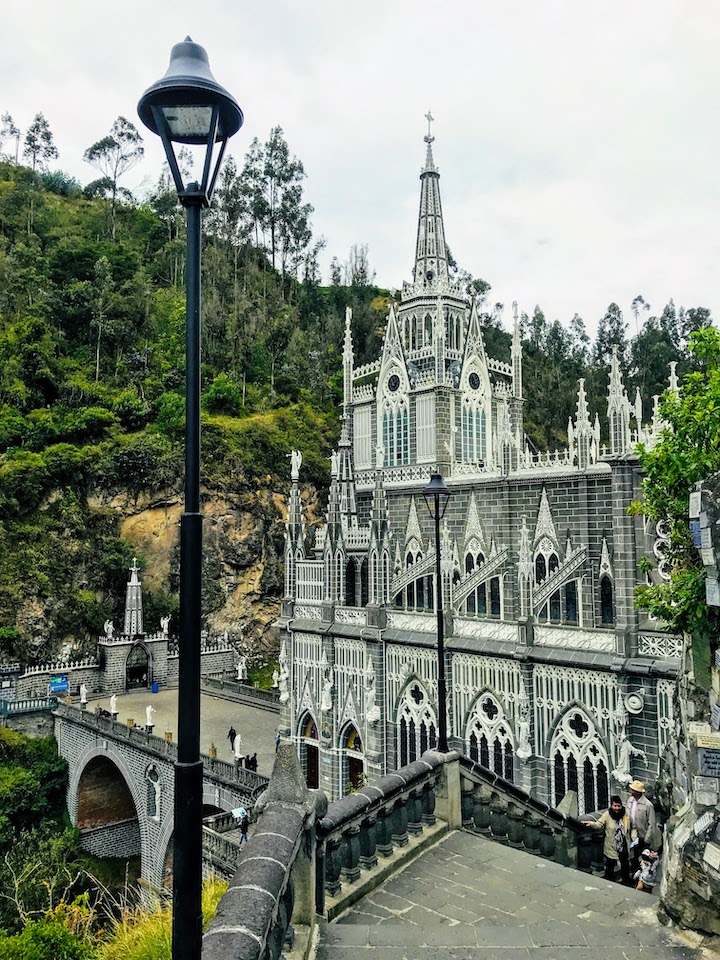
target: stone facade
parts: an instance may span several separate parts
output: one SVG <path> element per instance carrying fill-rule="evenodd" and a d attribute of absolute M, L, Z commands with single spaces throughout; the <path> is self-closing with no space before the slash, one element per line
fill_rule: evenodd
<path fill-rule="evenodd" d="M 649 529 L 626 509 L 641 493 L 641 471 L 633 451 L 638 439 L 651 446 L 662 425 L 657 415 L 644 425 L 640 398 L 630 403 L 614 356 L 609 373 L 608 408 L 609 447 L 602 447 L 599 419 L 590 422 L 584 380 L 579 382 L 576 416 L 569 424 L 567 450 L 532 453 L 523 432 L 522 350 L 516 313 L 510 361 L 487 356 L 476 302 L 468 303 L 449 272 L 437 171 L 428 134 L 421 193 L 413 282 L 403 285 L 400 307 L 390 306 L 381 358 L 360 368 L 354 364 L 350 310 L 346 319 L 341 440 L 333 457 L 326 523 L 307 547 L 300 494 L 301 452 L 293 451 L 286 540 L 286 594 L 281 614 L 280 682 L 285 734 L 295 741 L 309 783 L 338 798 L 366 778 L 372 782 L 435 745 L 437 736 L 437 675 L 436 550 L 434 524 L 422 495 L 432 473 L 443 474 L 451 495 L 439 531 L 450 745 L 552 805 L 569 789 L 578 791 L 581 813 L 607 805 L 608 796 L 636 777 L 652 783 L 673 725 L 673 688 L 682 644 L 633 607 L 641 557 L 661 557 L 662 530 Z"/>

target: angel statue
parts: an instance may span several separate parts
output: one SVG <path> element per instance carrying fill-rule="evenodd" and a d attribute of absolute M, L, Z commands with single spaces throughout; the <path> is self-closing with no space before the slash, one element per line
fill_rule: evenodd
<path fill-rule="evenodd" d="M 631 758 L 634 756 L 641 757 L 646 764 L 647 762 L 647 757 L 644 751 L 634 746 L 629 739 L 623 729 L 620 734 L 618 749 L 617 766 L 612 772 L 613 778 L 619 783 L 626 787 L 634 778 L 630 771 Z"/>

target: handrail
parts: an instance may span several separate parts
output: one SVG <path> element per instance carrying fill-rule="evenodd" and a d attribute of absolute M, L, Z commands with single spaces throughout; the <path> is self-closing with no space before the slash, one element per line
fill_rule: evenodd
<path fill-rule="evenodd" d="M 600 868 L 602 863 L 602 842 L 596 831 L 586 826 L 578 818 L 565 816 L 555 808 L 535 799 L 519 787 L 464 755 L 460 758 L 462 786 L 462 825 L 487 837 L 587 872 Z"/>
<path fill-rule="evenodd" d="M 424 828 L 435 824 L 435 788 L 443 769 L 443 756 L 430 750 L 419 759 L 383 777 L 377 782 L 328 805 L 327 813 L 317 822 L 316 875 L 316 913 L 325 915 L 325 894 L 335 897 L 341 893 L 342 880 L 352 883 L 361 878 L 361 867 L 370 872 L 378 867 L 378 853 L 387 858 L 395 848 L 408 845 L 408 834 L 421 834 Z"/>

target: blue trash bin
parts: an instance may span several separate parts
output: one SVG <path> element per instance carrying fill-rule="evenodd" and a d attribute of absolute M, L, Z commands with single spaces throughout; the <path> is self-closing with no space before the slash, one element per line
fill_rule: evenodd
<path fill-rule="evenodd" d="M 157 682 L 153 682 L 152 685 L 152 693 L 156 695 L 159 691 L 159 683 Z"/>

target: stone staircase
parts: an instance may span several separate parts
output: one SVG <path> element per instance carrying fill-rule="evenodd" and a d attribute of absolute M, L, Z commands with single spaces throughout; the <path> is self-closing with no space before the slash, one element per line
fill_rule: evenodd
<path fill-rule="evenodd" d="M 661 926 L 655 915 L 657 898 L 464 831 L 453 831 L 331 923 L 321 924 L 315 955 L 316 960 L 473 960 L 660 960 L 692 960 L 718 955 L 682 940 L 675 930 Z"/>

